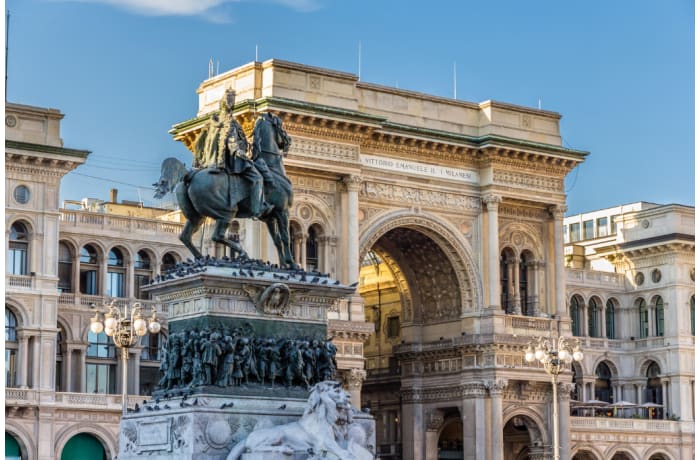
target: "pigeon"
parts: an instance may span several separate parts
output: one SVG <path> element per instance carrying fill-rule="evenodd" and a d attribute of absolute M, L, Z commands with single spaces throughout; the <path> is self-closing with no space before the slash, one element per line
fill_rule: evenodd
<path fill-rule="evenodd" d="M 319 277 L 317 276 L 313 278 L 312 278 L 310 282 L 313 283 L 318 283 L 319 279 Z"/>
<path fill-rule="evenodd" d="M 170 409 L 170 406 L 166 404 L 164 405 L 164 409 Z"/>
<path fill-rule="evenodd" d="M 134 407 L 134 412 L 139 412 L 140 410 L 140 408 L 137 402 Z"/>
<path fill-rule="evenodd" d="M 149 406 L 144 406 L 147 411 L 153 411 L 153 408 Z"/>
<path fill-rule="evenodd" d="M 248 272 L 248 276 L 253 277 L 255 277 L 255 275 L 252 270 L 249 270 Z"/>
<path fill-rule="evenodd" d="M 349 287 L 353 288 L 357 286 L 359 282 L 355 282 L 351 284 L 350 283 Z"/>
<path fill-rule="evenodd" d="M 223 409 L 233 407 L 234 403 L 232 402 L 228 402 L 230 403 L 225 403 L 220 406 L 220 409 Z"/>
<path fill-rule="evenodd" d="M 160 409 L 160 407 L 156 404 L 153 408 L 154 410 L 159 411 Z"/>
<path fill-rule="evenodd" d="M 286 404 L 283 404 L 277 408 L 280 410 L 282 410 L 286 409 Z"/>
<path fill-rule="evenodd" d="M 188 404 L 184 402 L 184 400 L 180 402 L 180 407 L 184 408 L 185 407 L 191 407 L 191 404 Z"/>
<path fill-rule="evenodd" d="M 197 406 L 199 403 L 198 398 L 195 398 L 192 404 L 192 405 Z"/>
<path fill-rule="evenodd" d="M 325 285 L 328 284 L 328 280 L 326 279 L 327 280 L 323 280 L 321 284 Z"/>
<path fill-rule="evenodd" d="M 160 399 L 159 397 L 155 397 L 155 399 L 154 399 L 156 403 L 156 404 L 160 403 Z"/>
<path fill-rule="evenodd" d="M 332 284 L 337 285 L 341 284 L 340 283 L 340 282 L 341 281 L 337 280 Z"/>
<path fill-rule="evenodd" d="M 261 276 L 265 274 L 265 272 L 263 271 L 261 271 L 256 274 L 259 276 Z"/>

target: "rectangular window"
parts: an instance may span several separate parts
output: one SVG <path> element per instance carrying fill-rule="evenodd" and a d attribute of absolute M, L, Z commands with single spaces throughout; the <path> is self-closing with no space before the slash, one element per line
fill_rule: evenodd
<path fill-rule="evenodd" d="M 647 338 L 648 336 L 648 310 L 644 309 L 640 311 L 640 338 Z"/>
<path fill-rule="evenodd" d="M 563 235 L 564 243 L 566 244 L 570 242 L 570 238 L 568 230 L 568 225 L 564 225 L 563 228 Z"/>
<path fill-rule="evenodd" d="M 150 293 L 144 292 L 141 288 L 149 284 L 150 277 L 147 275 L 135 275 L 135 289 L 137 298 L 143 300 L 150 300 L 151 298 Z"/>
<path fill-rule="evenodd" d="M 572 242 L 581 241 L 580 223 L 573 223 L 569 225 L 570 231 L 570 241 Z"/>
<path fill-rule="evenodd" d="M 400 334 L 400 325 L 399 316 L 387 317 L 387 337 L 392 338 L 398 337 Z"/>
<path fill-rule="evenodd" d="M 144 395 L 150 395 L 157 385 L 160 379 L 160 372 L 158 367 L 150 367 L 142 366 L 139 371 L 140 375 L 139 383 L 140 385 L 139 394 Z"/>
<path fill-rule="evenodd" d="M 116 297 L 118 298 L 125 297 L 124 280 L 124 273 L 118 272 L 109 272 L 108 274 L 107 295 L 111 297 Z"/>
<path fill-rule="evenodd" d="M 8 256 L 7 265 L 7 273 L 15 275 L 27 275 L 27 255 L 26 244 L 19 247 L 13 247 L 13 243 L 10 243 L 10 248 Z"/>
<path fill-rule="evenodd" d="M 611 233 L 612 235 L 616 235 L 617 231 L 617 223 L 616 219 L 620 216 L 618 215 L 614 215 L 610 217 L 611 229 Z"/>
<path fill-rule="evenodd" d="M 6 387 L 15 387 L 17 383 L 16 380 L 16 350 L 11 350 L 6 349 L 5 352 L 6 383 Z"/>
<path fill-rule="evenodd" d="M 86 365 L 86 389 L 87 393 L 113 394 L 116 393 L 115 388 L 115 380 L 116 366 L 109 364 L 92 364 L 90 363 Z"/>
<path fill-rule="evenodd" d="M 97 295 L 97 270 L 87 270 L 85 271 L 81 271 L 80 276 L 80 292 L 84 294 L 91 295 Z"/>
<path fill-rule="evenodd" d="M 597 236 L 599 237 L 603 237 L 608 235 L 608 220 L 607 216 L 602 218 L 598 218 L 597 221 Z"/>
<path fill-rule="evenodd" d="M 59 276 L 58 284 L 58 288 L 63 292 L 71 292 L 72 286 L 71 282 L 72 274 L 72 264 L 59 262 L 58 267 L 58 278 Z"/>
<path fill-rule="evenodd" d="M 591 239 L 595 237 L 594 230 L 594 221 L 592 220 L 588 220 L 583 222 L 583 238 L 587 240 L 587 239 Z"/>

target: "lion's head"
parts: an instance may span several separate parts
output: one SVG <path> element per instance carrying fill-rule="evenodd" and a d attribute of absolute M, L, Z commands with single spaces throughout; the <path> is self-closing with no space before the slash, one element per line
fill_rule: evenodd
<path fill-rule="evenodd" d="M 326 381 L 317 384 L 312 387 L 308 401 L 307 409 L 305 410 L 304 417 L 314 417 L 324 421 L 332 427 L 336 440 L 345 439 L 347 434 L 347 427 L 352 421 L 352 407 L 348 393 L 344 390 L 338 382 Z"/>

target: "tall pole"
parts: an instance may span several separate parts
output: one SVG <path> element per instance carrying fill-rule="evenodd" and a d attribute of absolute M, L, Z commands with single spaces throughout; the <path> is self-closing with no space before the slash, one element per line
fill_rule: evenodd
<path fill-rule="evenodd" d="M 10 12 L 11 11 L 7 10 L 6 19 L 6 43 L 5 66 L 5 99 L 7 102 L 7 96 L 8 74 L 8 67 L 9 45 L 9 34 L 10 16 Z"/>
<path fill-rule="evenodd" d="M 122 402 L 123 416 L 127 415 L 127 398 L 128 400 L 127 391 L 127 376 L 128 354 L 128 348 L 126 347 L 121 348 L 122 358 Z"/>
<path fill-rule="evenodd" d="M 553 433 L 553 460 L 560 460 L 559 449 L 559 443 L 558 414 L 558 403 L 557 384 L 556 380 L 557 374 L 552 373 L 551 376 L 553 392 L 553 425 L 552 429 Z"/>

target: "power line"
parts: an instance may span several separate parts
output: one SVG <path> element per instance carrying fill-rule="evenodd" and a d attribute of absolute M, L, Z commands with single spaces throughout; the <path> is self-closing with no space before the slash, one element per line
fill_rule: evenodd
<path fill-rule="evenodd" d="M 152 186 L 147 186 L 132 184 L 114 180 L 112 179 L 101 177 L 80 173 L 74 171 L 68 174 L 75 174 L 81 176 L 87 177 L 100 180 L 107 182 L 130 186 L 138 188 L 152 189 Z"/>

